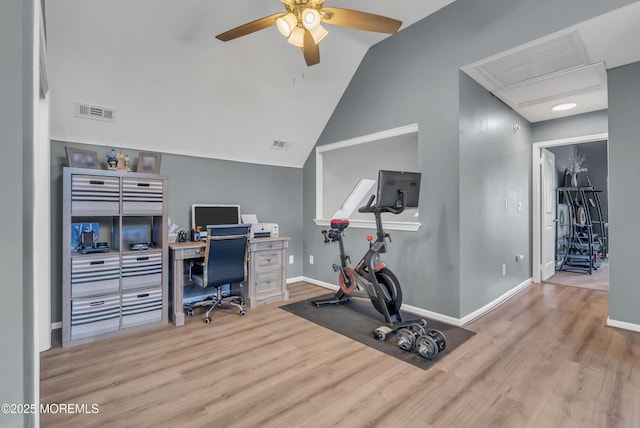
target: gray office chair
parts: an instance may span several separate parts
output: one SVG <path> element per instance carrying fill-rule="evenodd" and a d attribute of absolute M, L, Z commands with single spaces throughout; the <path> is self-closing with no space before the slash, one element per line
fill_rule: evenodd
<path fill-rule="evenodd" d="M 215 307 L 229 306 L 238 308 L 240 316 L 246 316 L 246 312 L 243 307 L 244 303 L 244 284 L 246 280 L 247 258 L 247 247 L 250 225 L 224 225 L 208 227 L 208 234 L 204 262 L 193 262 L 190 267 L 190 275 L 193 282 L 203 288 L 216 287 L 216 295 L 188 306 L 189 315 L 193 313 L 193 308 L 203 306 L 208 307 L 204 319 L 205 324 L 212 322 L 210 315 Z M 226 285 L 230 285 L 230 295 L 224 295 L 221 288 Z"/>

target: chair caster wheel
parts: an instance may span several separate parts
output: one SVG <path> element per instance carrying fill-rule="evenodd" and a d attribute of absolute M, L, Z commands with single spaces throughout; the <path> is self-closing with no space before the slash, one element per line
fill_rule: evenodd
<path fill-rule="evenodd" d="M 204 323 L 206 324 L 210 324 L 211 322 L 211 318 L 207 317 L 205 318 L 204 319 Z"/>
<path fill-rule="evenodd" d="M 248 313 L 244 310 L 241 310 L 239 313 L 239 314 L 241 317 L 245 317 L 247 314 Z"/>

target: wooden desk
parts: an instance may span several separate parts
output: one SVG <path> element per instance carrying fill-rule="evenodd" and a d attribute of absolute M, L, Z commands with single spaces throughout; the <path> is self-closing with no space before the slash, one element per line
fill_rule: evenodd
<path fill-rule="evenodd" d="M 286 287 L 286 252 L 289 238 L 281 237 L 265 238 L 251 239 L 248 246 L 247 299 L 248 306 L 252 308 L 258 305 L 281 300 L 288 300 L 288 291 Z M 183 288 L 185 284 L 185 261 L 204 257 L 206 245 L 204 241 L 190 241 L 186 242 L 169 244 L 170 256 L 170 284 L 171 298 L 169 304 L 171 317 L 175 326 L 184 326 L 183 295 Z"/>
<path fill-rule="evenodd" d="M 184 266 L 185 260 L 195 259 L 204 257 L 206 247 L 205 242 L 194 241 L 169 244 L 170 256 L 170 278 L 171 296 L 169 306 L 172 320 L 175 326 L 180 326 L 184 325 L 183 297 L 184 277 Z"/>

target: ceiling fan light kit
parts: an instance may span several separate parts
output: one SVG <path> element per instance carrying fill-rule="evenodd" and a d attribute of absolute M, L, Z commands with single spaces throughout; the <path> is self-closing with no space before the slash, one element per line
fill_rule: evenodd
<path fill-rule="evenodd" d="M 296 26 L 288 39 L 288 42 L 293 45 L 298 47 L 303 48 L 304 44 L 304 40 L 305 30 L 298 26 Z"/>
<path fill-rule="evenodd" d="M 318 44 L 327 34 L 328 36 L 328 32 L 323 26 L 319 25 L 314 28 L 309 30 L 316 44 Z"/>
<path fill-rule="evenodd" d="M 270 15 L 239 26 L 216 36 L 220 40 L 225 42 L 275 25 L 280 33 L 286 38 L 289 43 L 302 49 L 306 64 L 310 66 L 320 62 L 318 43 L 329 33 L 320 23 L 323 23 L 362 30 L 392 34 L 398 31 L 403 22 L 379 15 L 348 9 L 323 7 L 324 0 L 281 0 L 287 12 Z"/>
<path fill-rule="evenodd" d="M 283 17 L 277 19 L 276 21 L 277 27 L 281 34 L 285 37 L 289 37 L 297 25 L 297 19 L 293 13 L 289 13 Z"/>
<path fill-rule="evenodd" d="M 303 24 L 306 29 L 311 30 L 319 26 L 320 24 L 320 13 L 315 9 L 309 8 L 305 8 L 302 13 L 302 20 Z"/>

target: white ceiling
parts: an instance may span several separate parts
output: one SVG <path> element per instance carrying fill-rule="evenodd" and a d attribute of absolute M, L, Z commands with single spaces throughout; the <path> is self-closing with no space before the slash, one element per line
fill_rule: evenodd
<path fill-rule="evenodd" d="M 529 121 L 536 122 L 608 108 L 606 70 L 640 60 L 640 49 L 637 42 L 640 38 L 640 1 L 561 31 L 463 67 L 464 71 Z M 577 108 L 559 112 L 552 111 L 552 106 L 569 102 L 577 103 Z"/>
<path fill-rule="evenodd" d="M 215 35 L 250 21 L 285 10 L 279 0 L 214 1 L 210 0 L 51 0 L 46 3 L 49 78 L 52 91 L 52 139 L 102 145 L 296 167 L 302 166 L 369 47 L 389 36 L 327 25 L 330 34 L 320 43 L 320 64 L 307 68 L 299 49 L 292 46 L 272 27 L 226 43 L 215 40 Z M 365 11 L 403 20 L 403 29 L 448 4 L 454 0 L 405 0 L 401 1 L 327 0 L 326 5 Z M 115 109 L 116 123 L 107 123 L 73 117 L 73 108 L 75 101 Z M 286 150 L 271 149 L 275 140 L 286 142 Z"/>
<path fill-rule="evenodd" d="M 299 49 L 290 46 L 274 27 L 225 43 L 214 39 L 215 35 L 252 20 L 284 10 L 279 0 L 214 1 L 210 0 L 50 0 L 46 2 L 49 78 L 51 89 L 51 137 L 58 140 L 198 156 L 301 168 L 369 47 L 389 36 L 327 25 L 330 34 L 320 43 L 321 64 L 306 68 Z M 640 60 L 640 1 L 629 6 L 469 66 L 463 69 L 531 122 L 606 108 L 606 75 L 602 70 Z M 404 0 L 400 2 L 389 0 L 326 0 L 327 6 L 343 7 L 379 14 L 402 20 L 401 30 L 448 4 L 454 0 Z M 116 110 L 115 124 L 74 117 L 74 103 L 78 102 L 107 107 Z M 549 107 L 557 102 L 559 98 L 578 97 L 580 107 L 563 113 L 552 113 Z M 286 142 L 286 150 L 272 149 L 274 140 Z M 556 49 L 540 49 L 548 43 Z"/>

